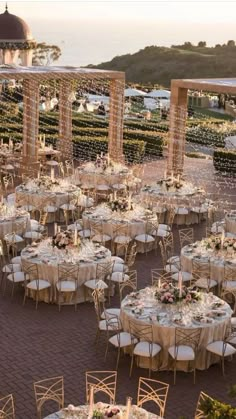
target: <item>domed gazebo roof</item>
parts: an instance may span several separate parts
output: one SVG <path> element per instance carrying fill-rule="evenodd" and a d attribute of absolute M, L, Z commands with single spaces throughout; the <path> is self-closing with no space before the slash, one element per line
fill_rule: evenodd
<path fill-rule="evenodd" d="M 8 8 L 6 5 L 6 9 L 4 13 L 0 14 L 0 42 L 25 42 L 33 40 L 30 28 L 29 27 L 26 22 L 17 16 L 12 14 L 8 12 Z"/>

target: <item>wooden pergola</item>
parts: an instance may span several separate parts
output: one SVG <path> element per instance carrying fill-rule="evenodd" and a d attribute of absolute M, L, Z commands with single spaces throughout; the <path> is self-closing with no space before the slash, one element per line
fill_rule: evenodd
<path fill-rule="evenodd" d="M 74 67 L 43 67 L 39 66 L 27 67 L 19 67 L 4 65 L 0 67 L 0 79 L 12 79 L 23 80 L 23 162 L 26 167 L 38 161 L 38 144 L 39 122 L 39 85 L 51 80 L 55 80 L 59 82 L 59 131 L 58 148 L 64 158 L 72 158 L 73 153 L 72 132 L 72 104 L 70 100 L 70 96 L 73 91 L 73 82 L 80 79 L 97 80 L 108 80 L 110 83 L 109 125 L 109 138 L 108 149 L 110 156 L 114 161 L 118 161 L 122 160 L 123 152 L 123 116 L 124 102 L 125 72 L 90 69 L 86 69 Z"/>
<path fill-rule="evenodd" d="M 171 95 L 170 118 L 170 127 L 168 149 L 167 170 L 168 174 L 173 173 L 175 175 L 182 174 L 184 165 L 185 141 L 186 120 L 187 114 L 187 101 L 188 89 L 219 93 L 223 93 L 236 94 L 236 78 L 228 79 L 190 79 L 172 80 L 171 85 Z"/>

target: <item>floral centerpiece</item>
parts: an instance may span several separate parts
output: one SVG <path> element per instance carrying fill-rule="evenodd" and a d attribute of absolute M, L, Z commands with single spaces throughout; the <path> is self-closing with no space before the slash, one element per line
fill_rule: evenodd
<path fill-rule="evenodd" d="M 221 249 L 227 251 L 231 251 L 236 252 L 236 239 L 232 238 L 225 237 L 219 236 L 211 236 L 203 241 L 203 247 L 204 247 L 208 250 L 219 250 Z"/>
<path fill-rule="evenodd" d="M 177 190 L 181 189 L 184 185 L 185 183 L 179 178 L 181 177 L 176 178 L 172 177 L 166 177 L 168 178 L 164 178 L 158 181 L 157 184 L 158 185 L 166 189 L 167 190 L 171 189 L 172 190 Z"/>
<path fill-rule="evenodd" d="M 62 232 L 58 232 L 52 239 L 52 245 L 53 247 L 57 247 L 59 249 L 65 249 L 68 247 L 72 247 L 74 244 L 74 239 L 73 232 L 68 230 Z"/>
<path fill-rule="evenodd" d="M 124 198 L 118 198 L 120 199 L 115 199 L 109 202 L 108 205 L 112 211 L 118 211 L 122 212 L 130 210 L 132 210 L 132 204 L 128 199 Z"/>
<path fill-rule="evenodd" d="M 201 294 L 197 291 L 191 288 L 185 287 L 187 286 L 182 286 L 181 289 L 177 286 L 173 285 L 175 284 L 165 282 L 161 286 L 161 287 L 156 290 L 155 295 L 156 299 L 163 304 L 172 304 L 180 302 L 193 303 L 200 300 L 201 298 Z"/>

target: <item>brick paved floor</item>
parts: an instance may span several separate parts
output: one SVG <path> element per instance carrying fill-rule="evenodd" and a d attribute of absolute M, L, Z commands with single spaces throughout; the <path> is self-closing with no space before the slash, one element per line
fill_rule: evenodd
<path fill-rule="evenodd" d="M 36 380 L 63 374 L 65 381 L 65 403 L 82 404 L 85 400 L 85 381 L 84 374 L 86 370 L 111 370 L 115 368 L 116 352 L 111 350 L 105 363 L 104 358 L 104 345 L 102 339 L 96 348 L 94 341 L 96 326 L 96 320 L 93 305 L 89 303 L 78 305 L 78 311 L 74 313 L 74 307 L 67 306 L 59 313 L 56 305 L 40 304 L 37 312 L 33 301 L 27 300 L 25 307 L 22 306 L 23 292 L 19 289 L 12 300 L 8 292 L 4 297 L 0 292 L 0 328 L 1 332 L 0 345 L 0 395 L 13 393 L 15 397 L 17 419 L 31 419 L 36 418 L 34 397 L 32 383 Z M 225 401 L 232 402 L 226 395 L 230 384 L 236 383 L 236 360 L 231 362 L 226 362 L 226 376 L 222 378 L 220 365 L 211 366 L 208 371 L 198 371 L 196 386 L 192 384 L 192 374 L 177 372 L 177 386 L 172 385 L 173 377 L 172 372 L 154 372 L 152 377 L 171 384 L 168 398 L 165 419 L 176 419 L 183 416 L 187 419 L 192 419 L 199 392 L 203 390 L 213 396 Z M 128 370 L 130 363 L 129 355 L 121 358 L 118 374 L 117 402 L 124 403 L 127 394 L 136 399 L 138 376 L 147 376 L 147 371 L 138 368 L 134 368 L 133 378 L 128 379 Z M 138 255 L 135 267 L 138 271 L 139 288 L 143 287 L 150 282 L 150 269 L 160 266 L 160 257 L 151 252 L 148 256 Z M 230 190 L 227 181 L 224 193 L 234 199 L 231 195 L 235 193 L 233 186 Z M 205 161 L 204 173 L 213 176 L 212 167 Z M 196 239 L 201 238 L 203 226 L 195 226 Z M 149 176 L 156 166 L 151 162 L 145 169 Z M 118 301 L 116 296 L 112 300 L 112 306 L 117 305 Z M 157 164 L 159 170 L 163 169 L 163 161 Z M 193 162 L 186 165 L 187 172 L 191 169 Z M 223 178 L 219 178 L 221 185 L 225 182 Z M 175 246 L 179 248 L 177 240 Z M 199 172 L 196 171 L 196 180 Z M 175 238 L 177 233 L 175 227 Z"/>

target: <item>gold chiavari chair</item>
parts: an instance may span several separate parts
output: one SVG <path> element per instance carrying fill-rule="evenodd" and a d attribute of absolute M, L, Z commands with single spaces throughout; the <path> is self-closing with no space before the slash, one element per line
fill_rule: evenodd
<path fill-rule="evenodd" d="M 135 236 L 135 241 L 142 244 L 144 247 L 144 249 L 147 256 L 148 247 L 153 246 L 156 248 L 158 236 L 158 230 L 159 224 L 158 220 L 151 220 L 147 219 L 145 222 L 145 233 Z"/>
<path fill-rule="evenodd" d="M 15 409 L 13 395 L 11 394 L 1 398 L 0 399 L 0 418 L 3 419 L 15 419 Z"/>
<path fill-rule="evenodd" d="M 132 242 L 132 239 L 129 232 L 129 223 L 127 222 L 119 222 L 115 223 L 115 221 L 112 225 L 112 242 L 113 252 L 116 256 L 118 249 L 122 251 L 122 248 L 126 250 L 131 242 Z"/>
<path fill-rule="evenodd" d="M 107 246 L 105 245 L 112 240 L 111 236 L 108 236 L 110 235 L 104 233 L 104 222 L 101 220 L 94 220 L 90 219 L 90 223 L 91 239 L 94 243 L 95 242 L 102 244 L 103 246 Z"/>
<path fill-rule="evenodd" d="M 172 231 L 173 224 L 176 213 L 175 212 L 175 208 L 171 207 L 169 209 L 168 207 L 166 218 L 166 223 L 160 223 L 159 226 L 159 230 L 170 231 L 168 232 Z"/>
<path fill-rule="evenodd" d="M 203 410 L 203 406 L 209 401 L 213 401 L 213 399 L 208 395 L 202 391 L 201 391 L 199 396 L 196 408 L 194 419 L 205 419 L 206 417 L 206 415 Z"/>
<path fill-rule="evenodd" d="M 13 297 L 14 293 L 15 286 L 18 284 L 23 284 L 25 280 L 25 278 L 24 274 L 21 270 L 21 269 L 20 265 L 16 264 L 9 264 L 4 267 L 5 269 L 6 267 L 5 272 L 7 275 L 5 282 L 3 293 L 4 296 L 5 294 L 7 282 L 8 281 L 11 285 L 11 297 Z"/>
<path fill-rule="evenodd" d="M 136 244 L 137 243 L 133 243 L 133 244 L 127 247 L 125 254 L 124 262 L 125 264 L 128 268 L 129 269 L 134 265 L 137 253 Z"/>
<path fill-rule="evenodd" d="M 57 403 L 61 410 L 64 406 L 64 380 L 63 376 L 59 376 L 38 381 L 33 384 L 34 388 L 35 398 L 36 402 L 37 418 L 40 419 L 42 418 L 42 409 L 44 404 L 48 401 L 53 401 Z"/>
<path fill-rule="evenodd" d="M 127 295 L 128 292 L 133 291 L 133 292 L 137 291 L 137 271 L 135 270 L 131 271 L 128 271 L 128 273 L 129 279 L 125 281 L 119 283 L 119 288 L 120 304 L 124 297 L 124 291 Z"/>
<path fill-rule="evenodd" d="M 88 371 L 85 373 L 86 383 L 86 400 L 88 404 L 89 402 L 89 398 L 90 390 L 91 386 L 93 386 L 95 395 L 97 393 L 102 393 L 108 396 L 110 405 L 111 404 L 115 404 L 116 395 L 117 377 L 117 371 Z"/>
<path fill-rule="evenodd" d="M 226 327 L 225 334 L 224 338 L 221 340 L 217 340 L 210 343 L 206 346 L 206 350 L 211 353 L 219 357 L 221 361 L 222 370 L 222 374 L 224 377 L 225 373 L 225 363 L 224 365 L 225 358 L 230 357 L 232 358 L 233 354 L 234 356 L 236 352 L 235 343 L 235 337 L 233 333 L 232 334 L 231 324 Z"/>
<path fill-rule="evenodd" d="M 14 179 L 13 175 L 9 173 L 10 174 L 5 174 L 7 175 L 3 176 L 3 185 L 6 192 L 11 185 L 13 188 L 14 184 Z"/>
<path fill-rule="evenodd" d="M 43 209 L 42 213 L 46 213 L 47 215 L 47 217 L 51 215 L 51 220 L 53 217 L 53 220 L 51 221 L 55 222 L 56 220 L 56 216 L 58 209 L 57 203 L 57 199 L 56 195 L 53 194 L 48 200 L 46 205 Z M 45 222 L 46 224 L 46 221 Z"/>
<path fill-rule="evenodd" d="M 79 270 L 79 265 L 72 264 L 68 263 L 64 264 L 63 263 L 58 265 L 58 280 L 56 284 L 56 288 L 58 296 L 57 300 L 58 304 L 59 312 L 61 311 L 61 298 L 62 300 L 64 294 L 70 294 L 70 301 L 71 303 L 73 297 L 74 299 L 75 312 L 77 309 L 77 292 L 78 288 Z"/>
<path fill-rule="evenodd" d="M 169 347 L 168 352 L 169 356 L 173 359 L 174 363 L 174 384 L 176 384 L 176 370 L 177 362 L 183 361 L 188 362 L 193 362 L 193 367 L 194 383 L 195 385 L 196 371 L 195 365 L 198 347 L 201 333 L 201 329 L 191 329 L 175 328 L 175 345 Z"/>
<path fill-rule="evenodd" d="M 169 389 L 169 384 L 148 378 L 140 377 L 139 380 L 137 400 L 137 406 L 142 407 L 144 403 L 149 402 L 154 402 L 158 407 L 158 415 L 162 418 L 164 417 L 167 397 Z"/>
<path fill-rule="evenodd" d="M 161 240 L 159 243 L 159 244 L 161 252 L 161 256 L 163 267 L 163 269 L 167 272 L 174 274 L 174 273 L 178 273 L 180 269 L 180 264 L 178 261 L 178 260 L 168 258 L 165 247 L 164 246 Z M 168 261 L 169 259 L 169 263 Z"/>
<path fill-rule="evenodd" d="M 10 257 L 10 252 L 12 251 L 13 256 L 17 256 L 17 252 L 22 248 L 22 244 L 24 246 L 25 242 L 24 237 L 26 231 L 27 225 L 27 220 L 25 219 L 21 219 L 23 220 L 19 220 L 13 221 L 12 229 L 12 233 L 7 234 L 4 236 L 4 240 L 6 244 L 7 249 L 8 257 Z"/>
<path fill-rule="evenodd" d="M 208 292 L 213 288 L 217 286 L 217 281 L 211 279 L 211 276 L 210 263 L 209 259 L 205 260 L 194 257 L 192 260 L 192 275 L 191 280 L 190 282 L 191 286 L 195 286 L 204 290 Z"/>
<path fill-rule="evenodd" d="M 37 264 L 29 263 L 25 262 L 27 261 L 22 260 L 22 269 L 25 275 L 25 279 L 24 283 L 25 291 L 23 302 L 23 306 L 25 304 L 28 293 L 32 292 L 35 294 L 36 306 L 35 305 L 36 311 L 38 307 L 39 297 L 40 292 L 48 290 L 48 298 L 50 302 L 51 292 L 51 283 L 48 281 L 44 279 L 40 279 L 39 277 Z"/>
<path fill-rule="evenodd" d="M 72 160 L 66 160 L 65 163 L 66 172 L 67 176 L 75 174 L 74 173 L 74 161 Z"/>
<path fill-rule="evenodd" d="M 162 349 L 159 344 L 153 342 L 153 332 L 152 325 L 145 325 L 138 323 L 134 320 L 129 320 L 129 329 L 131 336 L 131 340 L 138 339 L 137 344 L 133 343 L 131 362 L 130 369 L 130 376 L 131 378 L 133 368 L 134 360 L 135 356 L 138 360 L 140 356 L 149 359 L 149 377 L 150 379 L 151 373 L 153 360 L 159 353 Z"/>
<path fill-rule="evenodd" d="M 221 296 L 223 299 L 227 299 L 227 295 L 233 297 L 234 301 L 234 313 L 236 309 L 236 275 L 235 266 L 231 264 L 226 262 L 224 266 L 224 276 L 222 284 Z"/>
<path fill-rule="evenodd" d="M 110 304 L 110 279 L 112 272 L 114 261 L 108 261 L 102 262 L 97 264 L 96 273 L 96 278 L 89 280 L 84 283 L 85 291 L 85 302 L 86 300 L 86 289 L 90 289 L 92 291 L 97 288 L 108 289 L 108 299 Z"/>
<path fill-rule="evenodd" d="M 163 243 L 165 250 L 167 258 L 167 263 L 172 263 L 172 262 L 176 263 L 180 263 L 180 256 L 174 255 L 174 241 L 173 234 L 171 231 L 167 236 L 163 237 Z"/>
<path fill-rule="evenodd" d="M 185 229 L 179 229 L 179 235 L 180 245 L 182 249 L 185 245 L 187 245 L 192 244 L 194 241 L 194 233 L 193 228 L 187 228 Z"/>
<path fill-rule="evenodd" d="M 160 287 L 164 284 L 162 283 L 170 283 L 173 281 L 169 272 L 163 272 L 163 270 L 161 269 L 151 269 L 151 274 L 152 286 L 159 287 Z"/>

